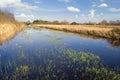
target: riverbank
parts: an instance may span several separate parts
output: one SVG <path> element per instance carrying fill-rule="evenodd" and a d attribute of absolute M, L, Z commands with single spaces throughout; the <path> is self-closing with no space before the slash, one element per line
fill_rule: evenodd
<path fill-rule="evenodd" d="M 0 25 L 0 44 L 1 44 L 6 41 L 12 38 L 23 29 L 25 25 L 22 23 L 12 24 L 14 23 L 3 23 L 1 24 Z"/>
<path fill-rule="evenodd" d="M 37 24 L 33 24 L 30 26 L 45 28 L 52 29 L 56 30 L 69 32 L 81 34 L 90 35 L 103 38 L 107 38 L 111 39 L 118 40 L 120 39 L 120 26 L 114 26 L 106 25 L 108 26 L 102 25 L 47 25 Z"/>
<path fill-rule="evenodd" d="M 13 15 L 9 13 L 1 12 L 0 13 L 0 44 L 1 44 L 6 41 L 12 38 L 25 27 L 25 24 L 23 23 L 18 22 L 15 20 Z M 13 16 L 8 16 L 8 15 L 12 15 Z"/>

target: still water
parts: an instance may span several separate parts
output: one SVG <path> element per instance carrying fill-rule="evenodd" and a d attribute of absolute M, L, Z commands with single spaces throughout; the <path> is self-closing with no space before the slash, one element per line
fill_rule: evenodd
<path fill-rule="evenodd" d="M 39 79 L 51 80 L 58 79 L 65 80 L 84 79 L 78 76 L 82 73 L 78 72 L 80 68 L 79 67 L 83 65 L 78 64 L 78 59 L 73 59 L 67 53 L 68 52 L 69 54 L 71 50 L 73 53 L 77 52 L 81 52 L 81 51 L 89 54 L 90 55 L 94 54 L 95 56 L 99 57 L 101 61 L 106 67 L 111 68 L 118 67 L 120 70 L 120 52 L 119 41 L 114 44 L 110 44 L 115 41 L 112 41 L 104 39 L 98 39 L 92 38 L 88 36 L 79 35 L 71 33 L 56 31 L 47 29 L 43 29 L 39 28 L 40 29 L 32 28 L 26 28 L 12 39 L 0 45 L 0 69 L 1 75 L 0 73 L 0 78 L 4 80 L 23 80 L 21 79 L 25 80 L 29 79 L 34 80 L 41 80 Z"/>

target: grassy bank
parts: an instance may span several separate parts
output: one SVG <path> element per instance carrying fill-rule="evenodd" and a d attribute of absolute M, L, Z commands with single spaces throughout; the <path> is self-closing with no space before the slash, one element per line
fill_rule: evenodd
<path fill-rule="evenodd" d="M 107 25 L 109 26 L 103 25 L 46 25 L 36 24 L 32 24 L 32 26 L 44 28 L 47 28 L 57 30 L 63 31 L 76 33 L 88 35 L 92 35 L 98 37 L 106 38 L 118 40 L 120 39 L 120 26 L 113 26 Z"/>
<path fill-rule="evenodd" d="M 17 22 L 14 18 L 14 17 L 11 13 L 1 12 L 0 10 L 0 44 L 1 44 L 7 40 L 11 39 L 13 37 L 24 28 L 25 24 L 23 23 Z"/>

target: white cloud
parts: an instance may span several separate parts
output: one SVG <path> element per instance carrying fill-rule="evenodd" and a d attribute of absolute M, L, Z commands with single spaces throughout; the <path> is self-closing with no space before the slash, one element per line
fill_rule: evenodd
<path fill-rule="evenodd" d="M 90 12 L 89 17 L 94 18 L 95 14 L 95 10 L 93 9 L 92 9 L 88 12 Z"/>
<path fill-rule="evenodd" d="M 18 15 L 16 15 L 14 16 L 18 19 L 16 20 L 22 21 L 26 21 L 30 20 L 30 21 L 34 20 L 35 16 L 34 18 L 34 15 L 31 14 L 31 15 L 26 14 L 22 13 Z"/>
<path fill-rule="evenodd" d="M 109 11 L 112 12 L 120 12 L 120 8 L 109 8 Z"/>
<path fill-rule="evenodd" d="M 96 13 L 95 15 L 96 10 L 92 9 L 89 11 L 89 14 L 81 14 L 81 17 L 85 18 L 90 19 L 97 17 Z M 98 14 L 101 15 L 103 14 Z"/>
<path fill-rule="evenodd" d="M 19 15 L 16 16 L 18 17 L 22 17 L 26 18 L 27 16 L 23 13 Z"/>
<path fill-rule="evenodd" d="M 20 14 L 15 16 L 17 17 L 28 18 L 34 18 L 34 15 L 27 15 L 23 13 Z"/>
<path fill-rule="evenodd" d="M 104 15 L 104 13 L 100 12 L 102 13 L 96 14 L 95 15 L 95 10 L 93 9 L 89 11 L 89 14 L 81 14 L 80 16 L 83 18 L 87 18 L 88 19 L 100 17 Z"/>
<path fill-rule="evenodd" d="M 105 3 L 103 3 L 98 6 L 99 7 L 104 8 L 109 6 Z"/>
<path fill-rule="evenodd" d="M 66 10 L 73 12 L 80 12 L 80 9 L 72 6 L 70 6 L 66 8 L 68 9 Z"/>
<path fill-rule="evenodd" d="M 98 6 L 99 7 L 104 8 L 109 6 L 105 3 L 103 3 Z"/>
<path fill-rule="evenodd" d="M 13 7 L 18 9 L 31 10 L 35 10 L 39 7 L 36 6 L 33 6 L 21 1 L 22 0 L 0 0 L 0 7 Z"/>
<path fill-rule="evenodd" d="M 19 0 L 0 0 L 0 6 L 4 7 L 11 4 L 18 3 L 21 1 Z"/>

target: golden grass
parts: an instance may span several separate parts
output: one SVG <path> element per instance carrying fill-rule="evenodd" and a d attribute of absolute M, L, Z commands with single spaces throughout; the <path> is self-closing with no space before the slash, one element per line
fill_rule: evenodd
<path fill-rule="evenodd" d="M 23 29 L 25 25 L 21 23 L 17 23 L 17 25 L 12 23 L 3 23 L 1 24 L 0 25 L 0 44 L 1 44 L 6 41 L 12 38 L 19 32 Z M 19 26 L 18 27 L 18 25 L 19 25 Z"/>
<path fill-rule="evenodd" d="M 17 22 L 14 17 L 14 15 L 8 12 L 6 12 L 2 11 L 4 12 L 0 11 L 0 44 L 1 44 L 7 40 L 11 39 L 13 37 L 25 27 L 25 24 L 23 23 Z"/>
<path fill-rule="evenodd" d="M 102 25 L 48 25 L 36 24 L 32 24 L 32 26 L 37 27 L 47 28 L 57 30 L 63 31 L 76 33 L 88 35 L 92 35 L 98 37 L 108 38 L 113 39 L 120 39 L 120 26 L 114 26 L 106 25 L 108 26 Z"/>
<path fill-rule="evenodd" d="M 0 10 L 0 44 L 1 44 L 6 41 L 12 38 L 13 37 L 24 28 L 25 24 L 23 23 L 18 22 L 14 20 L 15 21 L 12 21 L 8 18 L 10 17 L 7 17 L 5 12 L 1 12 Z"/>

